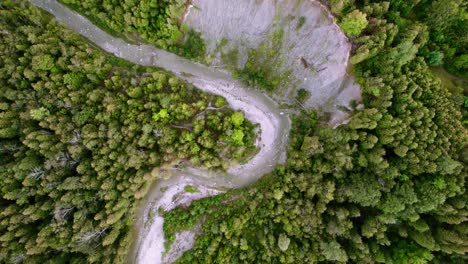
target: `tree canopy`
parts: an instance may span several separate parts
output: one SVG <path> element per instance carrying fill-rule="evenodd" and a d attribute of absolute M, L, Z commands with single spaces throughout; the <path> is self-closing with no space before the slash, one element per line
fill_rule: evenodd
<path fill-rule="evenodd" d="M 410 16 L 412 9 L 418 1 L 330 1 L 333 10 L 343 17 L 341 25 L 346 33 L 354 36 L 355 51 L 351 59 L 354 64 L 354 72 L 362 90 L 365 109 L 356 111 L 348 124 L 333 130 L 310 120 L 316 116 L 306 112 L 294 117 L 287 163 L 249 188 L 229 192 L 222 196 L 194 202 L 190 208 L 180 208 L 166 213 L 165 230 L 167 237 L 179 230 L 191 229 L 192 225 L 179 225 L 183 221 L 202 224 L 194 248 L 186 252 L 177 263 L 363 263 L 462 263 L 468 250 L 466 175 L 466 148 L 467 134 L 463 123 L 465 108 L 431 71 L 427 64 L 431 63 L 425 55 L 426 46 L 431 42 L 432 26 L 422 22 L 400 23 L 404 16 Z M 342 23 L 357 15 L 367 20 L 351 34 L 353 23 Z M 201 210 L 205 212 L 204 217 L 193 212 Z"/>

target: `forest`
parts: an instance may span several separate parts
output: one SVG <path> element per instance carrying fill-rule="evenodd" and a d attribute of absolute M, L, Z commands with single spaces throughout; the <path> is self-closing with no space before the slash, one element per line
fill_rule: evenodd
<path fill-rule="evenodd" d="M 467 87 L 449 87 L 435 74 L 435 69 L 443 69 L 458 78 L 465 79 L 468 68 L 467 41 L 467 4 L 461 0 L 324 0 L 353 44 L 352 69 L 362 89 L 364 110 L 351 109 L 354 115 L 349 123 L 334 129 L 328 128 L 314 110 L 304 110 L 294 117 L 286 163 L 251 186 L 196 201 L 189 207 L 181 207 L 165 213 L 164 232 L 171 242 L 176 232 L 201 224 L 194 247 L 182 256 L 176 263 L 466 263 L 468 248 L 468 196 L 466 192 L 467 160 Z M 167 168 L 175 164 L 191 164 L 219 170 L 227 169 L 234 162 L 241 162 L 254 153 L 255 128 L 241 113 L 230 110 L 223 98 L 200 92 L 194 87 L 159 69 L 135 66 L 103 53 L 25 1 L 4 1 L 0 6 L 0 175 L 0 263 L 123 263 L 131 240 L 132 216 L 153 181 L 167 176 Z M 123 32 L 127 39 L 147 42 L 193 59 L 202 57 L 204 44 L 197 33 L 187 29 L 178 21 L 186 5 L 186 1 L 61 1 L 88 16 L 98 25 L 114 33 Z"/>
<path fill-rule="evenodd" d="M 53 263 L 80 263 L 84 260 L 94 263 L 115 263 L 123 260 L 128 249 L 134 212 L 151 185 L 157 178 L 170 177 L 168 167 L 189 164 L 217 170 L 223 170 L 246 159 L 256 151 L 254 127 L 242 114 L 229 109 L 224 98 L 201 92 L 191 85 L 159 69 L 139 67 L 106 54 L 87 43 L 78 35 L 58 24 L 51 17 L 25 1 L 3 2 L 0 8 L 0 154 L 0 263 L 38 263 L 46 261 Z"/>
<path fill-rule="evenodd" d="M 350 123 L 335 130 L 322 126 L 314 113 L 305 112 L 295 118 L 290 140 L 287 163 L 252 186 L 224 194 L 220 197 L 209 198 L 194 202 L 190 208 L 181 208 L 165 213 L 165 236 L 171 238 L 176 232 L 193 228 L 196 223 L 202 222 L 194 248 L 185 253 L 176 263 L 318 263 L 465 263 L 468 250 L 468 215 L 466 185 L 467 140 L 466 125 L 466 86 L 450 91 L 434 74 L 431 67 L 443 65 L 449 72 L 462 76 L 466 73 L 466 2 L 449 0 L 427 1 L 370 1 L 333 0 L 325 2 L 337 17 L 342 29 L 353 41 L 354 51 L 351 61 L 354 65 L 353 71 L 362 89 L 365 111 L 356 111 Z"/>

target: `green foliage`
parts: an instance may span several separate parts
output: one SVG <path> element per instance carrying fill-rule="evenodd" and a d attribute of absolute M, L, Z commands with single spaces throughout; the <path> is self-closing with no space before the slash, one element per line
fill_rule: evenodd
<path fill-rule="evenodd" d="M 431 51 L 426 57 L 425 55 L 426 62 L 427 60 L 428 65 L 433 66 L 439 66 L 443 64 L 443 55 L 441 52 L 435 51 Z"/>
<path fill-rule="evenodd" d="M 242 125 L 244 121 L 244 117 L 242 113 L 238 112 L 236 112 L 231 115 L 231 120 L 235 127 L 238 127 Z"/>
<path fill-rule="evenodd" d="M 302 28 L 306 21 L 306 18 L 304 16 L 300 16 L 302 17 L 299 17 L 298 22 L 296 26 L 296 30 L 298 30 L 298 29 Z"/>
<path fill-rule="evenodd" d="M 349 8 L 354 4 L 354 0 L 329 0 L 331 11 L 335 14 L 339 16 L 342 16 L 343 12 Z"/>
<path fill-rule="evenodd" d="M 226 100 L 222 97 L 218 96 L 216 99 L 214 106 L 218 108 L 220 108 L 226 106 Z"/>
<path fill-rule="evenodd" d="M 154 113 L 152 116 L 153 120 L 156 121 L 167 119 L 169 116 L 167 109 L 161 109 L 158 113 Z"/>
<path fill-rule="evenodd" d="M 351 37 L 355 37 L 360 35 L 362 31 L 362 30 L 366 28 L 368 24 L 368 22 L 366 18 L 366 14 L 361 12 L 358 10 L 354 10 L 354 11 L 346 15 L 342 20 L 340 24 L 340 26 L 344 33 Z"/>
<path fill-rule="evenodd" d="M 398 264 L 425 264 L 430 262 L 433 258 L 433 256 L 429 250 L 420 247 L 412 243 L 410 244 L 404 241 L 399 241 L 393 250 L 392 255 L 392 259 L 393 263 Z"/>
<path fill-rule="evenodd" d="M 52 57 L 48 54 L 44 54 L 44 55 L 33 56 L 31 64 L 32 64 L 32 69 L 35 70 L 50 70 L 52 69 L 54 65 L 54 61 Z"/>
<path fill-rule="evenodd" d="M 278 247 L 279 247 L 281 251 L 286 251 L 288 248 L 290 244 L 290 239 L 283 233 L 279 235 L 278 242 Z"/>
<path fill-rule="evenodd" d="M 281 73 L 282 56 L 278 51 L 281 47 L 283 42 L 284 30 L 282 29 L 278 29 L 272 33 L 272 34 L 268 39 L 261 43 L 257 49 L 252 49 L 248 51 L 248 59 L 243 69 L 238 69 L 234 71 L 234 76 L 243 80 L 250 86 L 257 87 L 269 91 L 273 91 L 282 86 L 282 84 L 288 81 L 289 72 Z"/>
<path fill-rule="evenodd" d="M 364 6 L 362 9 L 363 12 L 370 16 L 379 17 L 379 18 L 385 15 L 387 15 L 387 13 L 390 7 L 390 2 L 386 1 L 382 1 L 382 2 L 373 3 L 369 3 L 369 4 Z M 395 3 L 393 3 L 397 1 L 393 1 L 392 4 L 392 8 Z"/>
<path fill-rule="evenodd" d="M 307 101 L 310 97 L 311 96 L 310 92 L 302 88 L 298 90 L 296 98 L 299 103 L 303 103 Z"/>
<path fill-rule="evenodd" d="M 199 190 L 195 187 L 190 185 L 186 185 L 184 188 L 185 193 L 186 192 L 193 193 L 199 192 Z"/>
<path fill-rule="evenodd" d="M 461 0 L 435 0 L 429 1 L 425 0 L 417 5 L 412 5 L 409 12 L 402 14 L 409 23 L 413 23 L 414 19 L 424 23 L 429 27 L 429 41 L 422 51 L 422 53 L 425 57 L 427 62 L 431 65 L 439 65 L 443 64 L 447 70 L 462 77 L 466 78 L 466 65 L 464 57 L 467 53 L 468 39 L 466 36 L 468 21 L 467 5 Z M 438 57 L 443 57 L 442 63 Z M 395 11 L 399 11 L 397 8 Z"/>
<path fill-rule="evenodd" d="M 426 17 L 427 24 L 434 28 L 438 30 L 444 30 L 449 27 L 453 20 L 457 19 L 457 16 L 460 10 L 460 6 L 463 0 L 436 0 L 434 1 L 430 1 L 431 3 L 427 9 L 428 13 Z"/>
<path fill-rule="evenodd" d="M 321 245 L 322 253 L 327 261 L 335 261 L 344 263 L 347 262 L 347 256 L 345 251 L 341 248 L 340 244 L 335 241 L 333 241 L 329 243 L 322 243 Z"/>
<path fill-rule="evenodd" d="M 233 141 L 235 145 L 240 146 L 244 145 L 244 137 L 245 135 L 243 131 L 239 129 L 235 129 L 232 134 L 231 138 Z"/>
<path fill-rule="evenodd" d="M 43 107 L 39 107 L 41 108 L 35 109 L 30 110 L 30 112 L 31 118 L 37 121 L 40 121 L 49 116 L 50 114 L 49 110 Z"/>
<path fill-rule="evenodd" d="M 467 72 L 468 70 L 468 54 L 463 54 L 454 60 L 453 67 L 459 72 Z"/>
<path fill-rule="evenodd" d="M 189 30 L 184 41 L 182 41 L 182 44 L 177 45 L 177 47 L 170 49 L 180 55 L 185 57 L 189 59 L 202 59 L 206 53 L 206 49 L 205 44 L 202 38 L 201 39 L 201 34 L 197 32 L 192 29 L 193 30 Z"/>
<path fill-rule="evenodd" d="M 200 200 L 194 201 L 191 206 L 189 214 L 186 214 L 188 209 L 181 208 L 177 208 L 171 211 L 164 213 L 164 220 L 163 229 L 165 234 L 169 239 L 167 246 L 168 248 L 175 238 L 175 233 L 180 231 L 193 229 L 199 222 L 203 215 L 207 213 L 214 213 L 219 207 L 223 205 L 223 201 L 224 197 L 222 194 L 217 196 L 211 197 Z"/>

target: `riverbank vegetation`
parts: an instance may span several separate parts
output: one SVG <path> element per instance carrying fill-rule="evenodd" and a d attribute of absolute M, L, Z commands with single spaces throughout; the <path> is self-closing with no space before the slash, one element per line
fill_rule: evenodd
<path fill-rule="evenodd" d="M 248 59 L 242 69 L 235 67 L 229 67 L 235 77 L 240 79 L 247 83 L 250 86 L 272 92 L 278 88 L 284 86 L 288 82 L 290 71 L 284 72 L 283 73 L 280 67 L 285 55 L 278 52 L 282 46 L 284 33 L 284 29 L 280 28 L 272 33 L 263 41 L 260 44 L 257 49 L 250 49 L 248 52 Z"/>
<path fill-rule="evenodd" d="M 193 165 L 222 171 L 236 162 L 241 162 L 257 150 L 253 145 L 255 140 L 254 127 L 241 113 L 232 111 L 226 104 L 224 98 L 201 92 L 191 85 L 159 69 L 136 66 L 108 55 L 90 46 L 78 35 L 68 30 L 27 1 L 8 1 L 0 3 L 0 221 L 0 263 L 122 263 L 132 238 L 130 230 L 135 210 L 154 180 L 168 176 L 166 168 L 179 165 Z"/>
<path fill-rule="evenodd" d="M 171 236 L 178 230 L 188 229 L 197 223 L 202 224 L 194 248 L 185 253 L 176 263 L 346 263 L 465 263 L 468 250 L 466 174 L 466 147 L 467 135 L 462 113 L 467 108 L 457 94 L 452 94 L 430 70 L 431 58 L 426 55 L 433 42 L 432 35 L 434 29 L 422 22 L 400 23 L 405 17 L 404 8 L 419 2 L 430 7 L 445 2 L 451 6 L 459 1 L 366 1 L 339 0 L 330 2 L 333 11 L 341 17 L 348 17 L 363 13 L 368 23 L 364 29 L 361 23 L 347 23 L 347 26 L 357 25 L 358 29 L 349 31 L 361 33 L 353 39 L 356 48 L 351 60 L 355 64 L 354 72 L 362 90 L 365 109 L 356 113 L 349 123 L 334 130 L 317 124 L 312 114 L 304 113 L 295 118 L 290 140 L 287 163 L 252 186 L 225 194 L 222 203 L 215 197 L 197 201 L 189 208 L 180 208 L 167 214 L 165 225 L 166 235 Z M 455 44 L 466 49 L 466 42 L 460 41 Z M 465 12 L 461 3 L 456 12 Z M 429 8 L 427 12 L 442 12 Z"/>
<path fill-rule="evenodd" d="M 110 33 L 134 42 L 145 42 L 170 51 L 190 59 L 204 60 L 205 51 L 205 45 L 199 34 L 183 26 L 181 20 L 190 1 L 184 0 L 163 0 L 141 1 L 123 1 L 77 0 L 59 0 L 59 1 L 89 18 L 94 23 Z"/>

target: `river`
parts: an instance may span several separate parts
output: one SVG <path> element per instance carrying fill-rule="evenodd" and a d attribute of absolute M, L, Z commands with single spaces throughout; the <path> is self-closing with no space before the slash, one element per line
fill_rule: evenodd
<path fill-rule="evenodd" d="M 104 50 L 118 57 L 139 65 L 159 67 L 171 72 L 178 77 L 194 85 L 203 91 L 223 96 L 232 108 L 243 112 L 246 118 L 260 127 L 257 145 L 259 152 L 245 164 L 232 167 L 225 173 L 215 173 L 197 168 L 171 169 L 171 179 L 158 181 L 151 189 L 141 206 L 135 222 L 137 237 L 129 257 L 129 262 L 144 263 L 162 263 L 164 247 L 163 225 L 163 218 L 159 216 L 156 209 L 162 207 L 169 210 L 182 203 L 190 203 L 191 200 L 218 193 L 223 189 L 238 188 L 257 180 L 262 176 L 272 171 L 277 164 L 285 161 L 290 125 L 289 116 L 270 98 L 257 90 L 249 88 L 226 72 L 220 71 L 180 57 L 176 55 L 149 45 L 136 45 L 127 43 L 120 39 L 112 36 L 91 23 L 88 19 L 71 10 L 54 0 L 30 0 L 33 4 L 51 13 L 56 19 L 70 29 L 80 34 Z M 182 191 L 185 185 L 195 186 L 201 191 L 193 194 Z M 148 213 L 151 209 L 157 214 L 148 220 Z M 177 202 L 173 202 L 173 198 L 176 194 L 180 194 Z M 170 188 L 162 192 L 160 188 L 166 186 Z M 182 247 L 180 251 L 188 249 Z"/>

